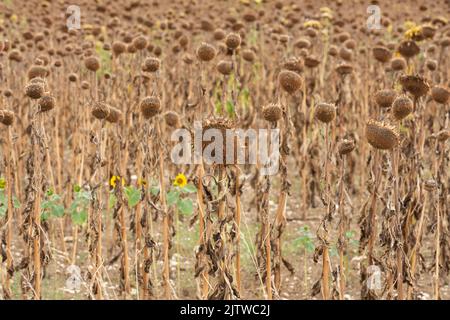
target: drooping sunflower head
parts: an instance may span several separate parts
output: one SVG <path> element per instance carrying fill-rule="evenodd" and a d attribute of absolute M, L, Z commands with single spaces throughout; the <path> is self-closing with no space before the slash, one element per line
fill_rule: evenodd
<path fill-rule="evenodd" d="M 187 179 L 185 175 L 181 173 L 176 176 L 176 177 L 173 184 L 175 185 L 173 186 L 177 186 L 182 188 L 187 185 Z"/>
<path fill-rule="evenodd" d="M 399 135 L 396 131 L 394 127 L 386 123 L 382 123 L 374 120 L 368 120 L 366 127 L 366 137 L 368 141 L 374 148 L 382 150 L 389 150 L 393 148 L 398 145 L 399 139 Z"/>

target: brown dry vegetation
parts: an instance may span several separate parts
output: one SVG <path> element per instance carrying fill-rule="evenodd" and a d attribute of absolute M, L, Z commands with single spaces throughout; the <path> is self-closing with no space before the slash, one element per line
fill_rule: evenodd
<path fill-rule="evenodd" d="M 67 8 L 73 1 L 1 0 L 0 13 L 0 295 L 5 299 L 448 299 L 450 263 L 450 89 L 450 1 L 350 1 L 233 0 L 223 1 L 175 0 L 78 1 L 81 11 L 81 30 L 67 30 Z M 260 165 L 212 164 L 175 165 L 170 159 L 172 131 L 181 127 L 194 132 L 194 121 L 201 121 L 206 129 L 281 129 L 279 170 L 276 175 L 263 176 Z M 381 7 L 381 30 L 367 29 L 367 8 L 371 3 Z"/>

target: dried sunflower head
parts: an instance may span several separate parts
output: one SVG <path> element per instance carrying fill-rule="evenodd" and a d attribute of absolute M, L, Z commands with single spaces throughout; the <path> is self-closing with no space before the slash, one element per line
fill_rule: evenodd
<path fill-rule="evenodd" d="M 426 79 L 418 75 L 402 75 L 399 80 L 401 85 L 403 89 L 411 94 L 416 98 L 418 98 L 426 95 L 430 88 L 430 87 Z"/>
<path fill-rule="evenodd" d="M 374 148 L 382 150 L 388 150 L 394 148 L 398 144 L 399 140 L 399 135 L 396 131 L 393 126 L 373 120 L 368 120 L 366 127 L 366 136 L 368 141 Z"/>

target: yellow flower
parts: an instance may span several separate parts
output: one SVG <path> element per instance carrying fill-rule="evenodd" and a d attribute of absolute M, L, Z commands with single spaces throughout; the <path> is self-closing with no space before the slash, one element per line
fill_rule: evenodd
<path fill-rule="evenodd" d="M 411 40 L 411 39 L 414 40 L 420 39 L 422 34 L 422 27 L 420 26 L 414 26 L 406 31 L 404 35 L 406 39 Z"/>
<path fill-rule="evenodd" d="M 138 184 L 138 186 L 145 186 L 147 185 L 147 181 L 145 179 L 139 178 L 137 182 Z"/>
<path fill-rule="evenodd" d="M 405 21 L 403 25 L 405 29 L 409 30 L 410 29 L 415 28 L 417 25 L 412 21 L 408 21 L 410 20 L 406 21 Z"/>
<path fill-rule="evenodd" d="M 125 180 L 119 176 L 112 176 L 110 180 L 110 184 L 114 189 L 116 186 L 116 184 L 117 180 L 121 181 L 122 186 L 125 186 Z"/>
<path fill-rule="evenodd" d="M 187 179 L 185 175 L 181 173 L 176 176 L 176 177 L 173 184 L 182 188 L 187 185 Z"/>
<path fill-rule="evenodd" d="M 0 190 L 5 189 L 6 185 L 6 183 L 5 179 L 1 178 L 0 179 Z"/>
<path fill-rule="evenodd" d="M 317 29 L 321 29 L 322 27 L 321 23 L 319 21 L 315 20 L 311 20 L 307 21 L 302 25 L 306 28 L 313 27 L 311 28 Z"/>
<path fill-rule="evenodd" d="M 324 19 L 332 20 L 333 16 L 332 13 L 328 12 L 324 12 L 321 14 L 321 18 Z"/>

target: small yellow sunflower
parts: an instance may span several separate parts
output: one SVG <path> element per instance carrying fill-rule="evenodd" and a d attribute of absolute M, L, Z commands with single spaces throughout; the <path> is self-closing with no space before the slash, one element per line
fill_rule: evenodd
<path fill-rule="evenodd" d="M 0 178 L 0 190 L 5 189 L 6 185 L 6 182 L 4 178 Z"/>
<path fill-rule="evenodd" d="M 182 188 L 187 185 L 187 179 L 185 175 L 181 173 L 176 176 L 176 177 L 173 184 L 175 185 L 173 186 L 177 186 Z"/>
<path fill-rule="evenodd" d="M 144 186 L 146 186 L 147 185 L 147 181 L 145 179 L 139 178 L 137 182 L 139 187 Z"/>
<path fill-rule="evenodd" d="M 118 179 L 119 181 L 121 180 L 122 187 L 123 186 L 125 186 L 125 180 L 119 176 L 112 176 L 110 180 L 110 185 L 114 188 L 116 187 Z"/>
<path fill-rule="evenodd" d="M 411 28 L 410 28 L 406 31 L 404 35 L 406 39 L 411 40 L 417 40 L 421 39 L 422 35 L 422 27 L 420 26 L 415 26 Z"/>
<path fill-rule="evenodd" d="M 322 28 L 322 26 L 320 22 L 316 20 L 308 20 L 310 21 L 306 21 L 303 25 L 305 28 L 309 28 L 310 27 L 318 30 Z"/>

